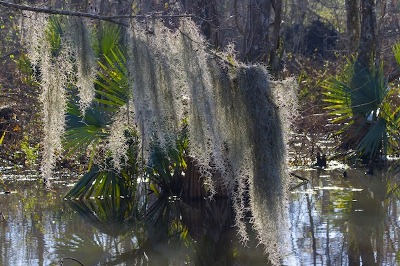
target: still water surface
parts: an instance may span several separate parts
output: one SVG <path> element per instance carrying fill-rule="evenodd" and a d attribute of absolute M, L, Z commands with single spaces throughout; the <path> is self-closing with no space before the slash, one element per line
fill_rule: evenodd
<path fill-rule="evenodd" d="M 177 201 L 161 201 L 149 210 L 149 218 L 145 221 L 136 219 L 135 206 L 129 201 L 111 202 L 107 200 L 69 201 L 63 200 L 63 196 L 70 187 L 67 181 L 54 180 L 52 191 L 45 191 L 37 180 L 26 175 L 12 176 L 3 175 L 0 188 L 5 187 L 12 193 L 0 193 L 0 244 L 1 256 L 0 265 L 267 265 L 267 258 L 253 236 L 245 248 L 239 241 L 236 230 L 232 225 L 233 217 L 229 201 L 221 200 L 205 203 L 184 203 Z M 290 252 L 281 265 L 396 265 L 400 262 L 399 247 L 399 224 L 400 218 L 398 192 L 390 177 L 377 173 L 374 177 L 366 176 L 361 171 L 349 169 L 347 179 L 343 178 L 341 171 L 297 170 L 298 174 L 309 179 L 309 183 L 291 190 L 289 208 L 290 238 L 288 242 Z"/>

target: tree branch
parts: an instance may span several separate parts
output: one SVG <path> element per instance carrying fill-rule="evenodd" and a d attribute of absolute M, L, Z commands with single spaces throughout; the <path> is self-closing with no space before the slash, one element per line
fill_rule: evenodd
<path fill-rule="evenodd" d="M 113 23 L 121 25 L 126 27 L 129 25 L 123 22 L 117 20 L 120 19 L 141 18 L 164 17 L 169 17 L 167 18 L 176 17 L 194 17 L 191 15 L 186 14 L 178 15 L 163 15 L 154 13 L 149 15 L 127 15 L 109 16 L 105 16 L 88 13 L 81 12 L 77 11 L 73 11 L 53 9 L 49 9 L 37 7 L 32 6 L 9 3 L 4 1 L 0 1 L 0 6 L 2 6 L 16 9 L 30 11 L 39 13 L 43 13 L 59 15 L 70 16 L 82 17 L 91 19 L 107 21 Z"/>
<path fill-rule="evenodd" d="M 51 14 L 60 15 L 72 16 L 83 17 L 93 19 L 106 21 L 118 24 L 125 26 L 127 26 L 127 24 L 117 21 L 112 17 L 98 15 L 87 13 L 86 13 L 75 11 L 60 10 L 54 9 L 49 9 L 18 4 L 10 3 L 4 1 L 0 1 L 0 5 L 6 7 L 22 10 L 30 11 L 34 12 Z"/>

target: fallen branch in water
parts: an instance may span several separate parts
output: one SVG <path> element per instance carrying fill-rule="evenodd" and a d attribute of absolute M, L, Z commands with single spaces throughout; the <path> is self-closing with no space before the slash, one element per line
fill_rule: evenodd
<path fill-rule="evenodd" d="M 292 191 L 299 187 L 304 185 L 308 183 L 307 181 L 302 181 L 302 182 L 295 186 L 290 188 L 289 191 Z"/>
<path fill-rule="evenodd" d="M 63 258 L 62 259 L 62 260 L 66 260 L 67 259 L 72 260 L 78 263 L 82 266 L 84 266 L 84 264 L 82 263 L 77 259 L 70 257 L 65 257 Z"/>
<path fill-rule="evenodd" d="M 303 181 L 299 184 L 295 186 L 290 188 L 289 190 L 292 191 L 297 188 L 308 183 L 310 181 L 307 178 L 303 177 L 292 172 L 290 173 L 289 174 L 289 175 L 297 178 Z"/>
<path fill-rule="evenodd" d="M 307 183 L 308 182 L 310 181 L 306 178 L 298 175 L 292 172 L 290 173 L 289 174 L 289 175 L 297 178 Z"/>

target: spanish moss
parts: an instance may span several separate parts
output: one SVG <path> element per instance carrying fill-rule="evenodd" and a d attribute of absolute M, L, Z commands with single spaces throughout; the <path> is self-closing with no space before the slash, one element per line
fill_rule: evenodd
<path fill-rule="evenodd" d="M 92 49 L 92 45 L 91 34 L 87 26 L 84 22 L 82 18 L 74 17 L 68 20 L 69 25 L 67 27 L 68 41 L 70 39 L 72 50 L 75 54 L 74 58 L 76 61 L 76 85 L 78 89 L 79 100 L 79 104 L 82 114 L 84 114 L 86 109 L 90 106 L 95 94 L 93 81 L 96 76 L 96 68 L 97 62 Z"/>
<path fill-rule="evenodd" d="M 275 265 L 286 251 L 279 241 L 283 241 L 286 234 L 280 234 L 287 226 L 287 204 L 286 135 L 289 131 L 290 118 L 295 112 L 294 79 L 281 82 L 271 82 L 266 67 L 259 65 L 246 66 L 235 61 L 234 66 L 208 52 L 204 40 L 193 23 L 188 20 L 182 20 L 179 31 L 173 32 L 156 21 L 143 27 L 136 23 L 131 30 L 132 42 L 130 69 L 134 79 L 133 87 L 137 121 L 143 129 L 143 138 L 153 138 L 146 141 L 158 141 L 161 146 L 169 142 L 169 136 L 175 135 L 181 120 L 187 116 L 189 127 L 189 155 L 195 159 L 212 198 L 216 190 L 214 186 L 216 173 L 221 174 L 223 186 L 230 191 L 236 213 L 236 225 L 244 243 L 248 240 L 245 214 L 251 209 L 253 226 Z M 246 206 L 245 196 L 250 194 L 250 207 Z M 278 96 L 284 92 L 285 98 Z"/>
<path fill-rule="evenodd" d="M 188 125 L 189 157 L 196 163 L 211 199 L 221 187 L 227 191 L 232 200 L 236 215 L 235 219 L 238 232 L 244 244 L 249 239 L 246 224 L 250 212 L 252 224 L 272 263 L 277 265 L 286 252 L 285 245 L 287 241 L 285 232 L 288 226 L 287 215 L 287 195 L 286 142 L 290 126 L 290 120 L 296 110 L 294 80 L 272 81 L 264 65 L 246 65 L 237 61 L 228 53 L 217 54 L 209 51 L 205 40 L 194 23 L 187 19 L 182 19 L 178 30 L 171 30 L 158 20 L 154 19 L 143 23 L 132 20 L 127 39 L 127 66 L 133 102 L 121 108 L 112 121 L 107 147 L 112 154 L 115 169 L 119 169 L 127 147 L 123 132 L 127 128 L 137 128 L 143 147 L 143 161 L 148 159 L 152 145 L 165 149 L 171 145 L 184 124 Z M 32 62 L 39 64 L 42 72 L 40 82 L 43 91 L 42 97 L 45 134 L 42 171 L 44 177 L 50 177 L 57 153 L 61 151 L 60 138 L 65 128 L 65 90 L 73 72 L 78 82 L 81 111 L 85 110 L 92 100 L 93 95 L 91 82 L 95 77 L 93 54 L 90 49 L 87 29 L 83 21 L 75 19 L 69 22 L 76 30 L 61 36 L 68 39 L 54 52 L 50 43 L 43 42 L 38 34 L 33 34 L 29 41 L 37 46 L 31 47 L 29 52 Z M 73 37 L 75 31 L 79 31 L 80 38 Z"/>

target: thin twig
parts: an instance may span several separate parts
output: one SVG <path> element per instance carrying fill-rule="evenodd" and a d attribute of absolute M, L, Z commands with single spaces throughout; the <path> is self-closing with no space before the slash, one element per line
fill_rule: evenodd
<path fill-rule="evenodd" d="M 104 16 L 87 13 L 76 11 L 61 10 L 55 9 L 49 9 L 31 6 L 11 3 L 0 1 L 0 5 L 3 6 L 17 9 L 22 10 L 30 11 L 40 13 L 71 16 L 83 17 L 92 19 L 101 20 L 107 21 L 125 26 L 127 26 L 127 24 L 117 21 L 116 22 L 114 18 L 108 16 Z"/>

